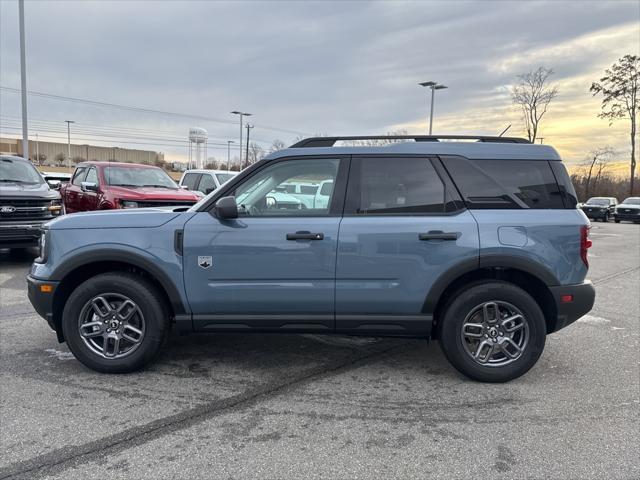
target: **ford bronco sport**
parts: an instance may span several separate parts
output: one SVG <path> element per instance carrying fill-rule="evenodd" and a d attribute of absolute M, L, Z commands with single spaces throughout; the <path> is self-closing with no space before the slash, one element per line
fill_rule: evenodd
<path fill-rule="evenodd" d="M 72 215 L 51 222 L 42 238 L 41 252 L 28 275 L 29 296 L 36 310 L 84 365 L 101 372 L 128 372 L 142 367 L 155 358 L 172 328 L 180 332 L 302 332 L 437 338 L 448 360 L 463 374 L 481 381 L 504 382 L 524 374 L 536 363 L 544 348 L 546 335 L 565 327 L 592 309 L 596 291 L 586 277 L 589 221 L 576 206 L 576 196 L 564 166 L 554 148 L 513 138 L 402 136 L 384 147 L 358 146 L 358 140 L 371 137 L 328 137 L 307 139 L 271 155 L 247 169 L 189 209 L 133 209 L 119 213 L 97 212 Z M 282 184 L 322 184 L 329 201 L 315 208 L 296 209 L 280 208 L 273 194 Z"/>

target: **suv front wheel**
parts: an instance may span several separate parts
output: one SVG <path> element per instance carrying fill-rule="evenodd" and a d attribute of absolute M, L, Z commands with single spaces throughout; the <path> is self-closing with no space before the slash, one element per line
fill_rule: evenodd
<path fill-rule="evenodd" d="M 169 318 L 163 301 L 156 288 L 143 277 L 127 273 L 114 272 L 98 275 L 85 281 L 72 292 L 64 308 L 62 324 L 64 335 L 69 348 L 76 358 L 87 367 L 103 373 L 124 373 L 134 371 L 143 367 L 157 356 L 169 332 Z"/>
<path fill-rule="evenodd" d="M 523 375 L 536 363 L 544 348 L 546 337 L 546 325 L 543 313 L 534 299 L 522 289 L 510 283 L 499 281 L 488 281 L 467 286 L 457 292 L 444 310 L 439 337 L 440 343 L 446 356 L 455 368 L 472 379 L 487 382 L 505 382 Z"/>

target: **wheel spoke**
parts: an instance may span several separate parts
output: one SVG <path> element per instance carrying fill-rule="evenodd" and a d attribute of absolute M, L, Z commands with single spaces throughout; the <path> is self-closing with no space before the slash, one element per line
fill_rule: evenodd
<path fill-rule="evenodd" d="M 137 310 L 136 304 L 130 300 L 126 300 L 117 308 L 116 314 L 121 321 L 126 322 L 134 315 Z"/>
<path fill-rule="evenodd" d="M 109 315 L 113 310 L 111 306 L 104 297 L 100 296 L 91 301 L 91 305 L 94 311 L 99 317 L 103 318 Z"/>
<path fill-rule="evenodd" d="M 143 336 L 143 331 L 131 325 L 128 324 L 123 326 L 122 337 L 128 341 L 134 343 L 138 343 L 142 340 Z"/>
<path fill-rule="evenodd" d="M 521 330 L 525 325 L 525 321 L 523 315 L 517 314 L 502 320 L 501 324 L 504 330 L 508 333 L 512 333 L 516 331 Z"/>
<path fill-rule="evenodd" d="M 483 338 L 483 330 L 484 328 L 482 324 L 472 323 L 468 323 L 463 326 L 463 333 L 465 337 L 474 338 Z"/>
<path fill-rule="evenodd" d="M 488 302 L 483 305 L 483 320 L 488 324 L 492 324 L 498 321 L 499 317 L 499 308 L 497 304 L 493 302 Z"/>
<path fill-rule="evenodd" d="M 103 354 L 107 357 L 114 357 L 118 354 L 119 350 L 119 346 L 120 340 L 117 336 L 111 335 L 105 337 L 103 345 Z"/>
<path fill-rule="evenodd" d="M 98 321 L 94 321 L 96 322 L 91 322 L 80 325 L 80 331 L 81 335 L 85 338 L 89 338 L 96 337 L 103 335 L 104 330 L 103 327 L 103 323 Z"/>
<path fill-rule="evenodd" d="M 513 359 L 518 357 L 522 354 L 522 350 L 510 337 L 505 337 L 502 341 L 498 343 L 499 349 L 509 358 Z"/>
<path fill-rule="evenodd" d="M 494 347 L 493 343 L 485 340 L 481 342 L 478 346 L 476 351 L 474 355 L 475 359 L 480 363 L 487 363 L 490 359 L 493 354 Z"/>

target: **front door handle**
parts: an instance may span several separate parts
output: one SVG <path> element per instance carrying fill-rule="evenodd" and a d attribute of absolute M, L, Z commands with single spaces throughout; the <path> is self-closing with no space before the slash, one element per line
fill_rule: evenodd
<path fill-rule="evenodd" d="M 433 230 L 426 233 L 419 233 L 419 240 L 423 241 L 436 240 L 449 240 L 456 241 L 460 236 L 460 232 L 445 232 L 438 230 Z"/>
<path fill-rule="evenodd" d="M 324 233 L 314 233 L 307 231 L 298 231 L 294 233 L 289 233 L 285 236 L 287 240 L 324 240 Z"/>

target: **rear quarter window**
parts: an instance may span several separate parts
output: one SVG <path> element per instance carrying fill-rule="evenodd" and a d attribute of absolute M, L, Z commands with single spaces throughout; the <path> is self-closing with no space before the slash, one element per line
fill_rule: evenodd
<path fill-rule="evenodd" d="M 572 208 L 565 206 L 564 194 L 558 184 L 550 163 L 560 163 L 556 162 L 519 160 L 471 160 L 461 157 L 448 156 L 442 158 L 444 164 L 467 204 L 468 208 L 475 209 L 555 209 Z"/>

